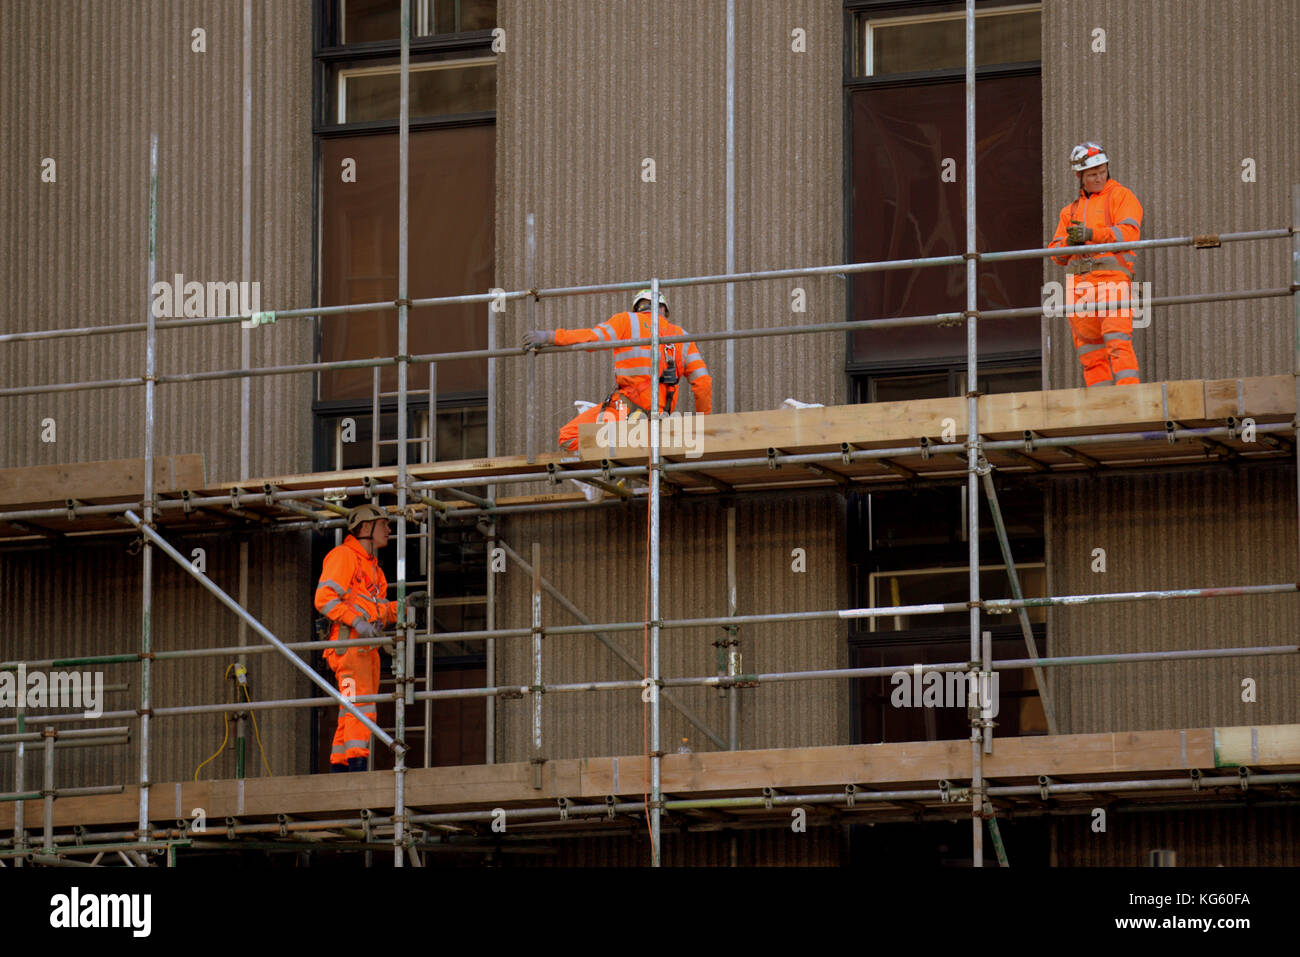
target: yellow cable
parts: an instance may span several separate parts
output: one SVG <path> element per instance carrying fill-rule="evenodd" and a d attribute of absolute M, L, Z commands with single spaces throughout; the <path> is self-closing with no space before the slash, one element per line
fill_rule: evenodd
<path fill-rule="evenodd" d="M 268 776 L 273 777 L 273 773 L 270 768 L 260 737 L 260 733 L 254 712 L 250 711 L 256 739 Z M 247 690 L 247 686 L 242 686 L 244 695 L 248 703 L 252 703 Z"/>
<path fill-rule="evenodd" d="M 193 781 L 198 781 L 199 777 L 199 771 L 224 751 L 229 737 L 229 719 L 228 715 L 223 713 L 223 724 L 224 730 L 223 741 L 219 749 L 197 767 L 194 773 Z"/>

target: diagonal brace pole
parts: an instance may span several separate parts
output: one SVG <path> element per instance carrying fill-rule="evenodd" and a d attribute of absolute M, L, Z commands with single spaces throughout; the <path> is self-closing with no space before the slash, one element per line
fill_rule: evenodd
<path fill-rule="evenodd" d="M 701 718 L 666 689 L 661 689 L 659 694 L 690 723 L 706 736 L 720 749 L 727 749 L 726 741 L 706 725 Z M 540 577 L 541 588 L 549 594 L 567 611 L 583 624 L 594 624 L 585 614 L 544 577 Z M 639 664 L 625 649 L 603 633 L 595 633 L 595 637 L 631 668 L 638 677 L 645 678 Z M 525 574 L 532 575 L 532 567 L 499 536 L 495 541 L 512 561 L 518 565 Z"/>
<path fill-rule="evenodd" d="M 1001 509 L 992 478 L 991 468 L 982 474 L 984 490 L 990 509 L 1014 599 L 1023 601 L 1023 593 L 1011 550 Z M 1044 669 L 1037 665 L 1033 669 L 1050 735 L 1055 735 L 1059 733 L 1046 681 Z M 1021 629 L 1030 657 L 1037 659 L 1039 655 L 1028 617 L 1027 608 L 1020 606 L 1017 610 Z"/>
<path fill-rule="evenodd" d="M 354 703 L 344 696 L 274 635 L 201 571 L 199 571 L 154 530 L 142 522 L 133 512 L 128 510 L 125 515 L 128 521 L 219 600 L 244 621 L 250 628 L 278 650 L 299 670 L 369 729 L 372 735 L 396 752 L 405 750 L 405 746 L 397 742 L 380 727 L 361 712 Z"/>

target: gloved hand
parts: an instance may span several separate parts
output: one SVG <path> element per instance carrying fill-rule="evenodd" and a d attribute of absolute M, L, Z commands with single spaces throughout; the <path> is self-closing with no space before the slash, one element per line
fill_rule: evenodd
<path fill-rule="evenodd" d="M 546 346 L 555 345 L 555 335 L 553 331 L 543 330 L 531 330 L 526 332 L 523 338 L 523 347 L 527 350 L 534 350 Z"/>
<path fill-rule="evenodd" d="M 427 608 L 429 597 L 427 590 L 418 590 L 408 594 L 406 598 L 407 607 Z"/>
<path fill-rule="evenodd" d="M 1067 238 L 1070 245 L 1082 245 L 1091 242 L 1093 235 L 1092 229 L 1084 226 L 1078 221 L 1072 221 L 1073 224 L 1067 228 Z"/>
<path fill-rule="evenodd" d="M 378 633 L 374 625 L 364 618 L 359 617 L 350 627 L 355 637 L 360 638 L 374 638 Z"/>

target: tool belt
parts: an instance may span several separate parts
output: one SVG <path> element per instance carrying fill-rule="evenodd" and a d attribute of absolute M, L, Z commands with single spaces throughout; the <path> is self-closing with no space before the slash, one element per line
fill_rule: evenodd
<path fill-rule="evenodd" d="M 1066 267 L 1066 274 L 1083 274 L 1097 270 L 1102 268 L 1101 257 L 1081 257 L 1070 262 Z M 1110 268 L 1114 268 L 1113 263 Z"/>
<path fill-rule="evenodd" d="M 601 403 L 600 410 L 601 414 L 613 405 L 615 401 L 621 401 L 627 410 L 627 417 L 630 422 L 638 414 L 648 417 L 649 412 L 621 391 L 615 390 Z"/>

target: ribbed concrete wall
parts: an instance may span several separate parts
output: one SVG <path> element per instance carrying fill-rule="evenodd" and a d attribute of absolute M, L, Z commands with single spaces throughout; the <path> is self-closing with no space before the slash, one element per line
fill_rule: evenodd
<path fill-rule="evenodd" d="M 7 118 L 0 156 L 7 174 L 0 185 L 0 326 L 5 332 L 138 322 L 146 317 L 147 216 L 150 133 L 159 137 L 158 280 L 259 281 L 263 310 L 311 302 L 311 3 L 252 3 L 251 270 L 241 275 L 242 2 L 24 0 L 0 5 L 0 106 Z M 0 555 L 0 658 L 124 652 L 139 648 L 141 563 L 118 542 Z M 0 399 L 0 468 L 88 461 L 144 455 L 143 389 L 134 388 Z M 204 453 L 209 481 L 236 479 L 239 471 L 239 383 L 224 381 L 158 387 L 156 453 Z M 0 384 L 10 386 L 143 376 L 145 369 L 143 333 L 0 346 Z M 252 475 L 301 471 L 310 468 L 310 377 L 252 379 L 250 469 Z M 311 581 L 305 540 L 272 535 L 252 542 L 250 608 L 286 639 L 307 638 Z M 155 563 L 155 650 L 236 644 L 235 619 L 159 554 Z M 241 332 L 237 325 L 159 332 L 157 365 L 160 375 L 239 367 Z M 160 719 L 153 728 L 154 780 L 189 779 L 199 761 L 222 742 L 219 717 Z M 155 667 L 154 707 L 225 700 L 233 688 L 221 678 L 226 658 Z M 261 730 L 276 773 L 307 770 L 306 711 L 266 717 Z M 252 332 L 252 365 L 310 361 L 311 329 L 299 319 Z M 80 750 L 61 753 L 57 780 L 63 784 L 118 782 L 135 775 L 135 745 L 110 760 Z M 232 537 L 176 542 L 183 552 L 205 547 L 209 572 L 226 590 L 236 591 L 238 546 Z M 251 659 L 255 695 L 265 698 L 301 695 L 307 684 L 270 656 Z M 138 706 L 139 667 L 108 666 L 108 683 L 130 682 L 130 691 L 109 696 L 111 708 Z M 39 431 L 43 417 L 56 419 L 57 441 L 43 444 Z M 57 182 L 41 182 L 44 157 L 56 160 Z M 191 51 L 193 29 L 206 30 L 206 53 Z M 0 774 L 11 781 L 11 757 L 2 756 Z M 261 773 L 250 752 L 249 774 Z"/>
<path fill-rule="evenodd" d="M 6 658 L 16 649 L 29 660 L 129 653 L 139 649 L 141 622 L 141 562 L 120 542 L 34 552 L 17 561 L 9 554 L 0 563 L 0 594 L 23 597 L 22 605 L 41 612 L 24 614 L 21 644 L 4 643 Z M 171 561 L 155 552 L 153 643 L 154 652 L 239 645 L 238 620 Z M 305 564 L 291 558 L 309 547 L 300 536 L 257 535 L 250 539 L 249 611 L 283 640 L 308 640 L 301 606 L 286 597 L 310 595 L 314 582 Z M 220 714 L 155 718 L 151 725 L 151 778 L 155 781 L 190 781 L 198 765 L 222 745 L 224 728 Z M 222 676 L 235 655 L 154 662 L 152 669 L 152 708 L 235 701 L 236 685 Z M 81 748 L 56 751 L 56 783 L 62 786 L 116 784 L 138 780 L 138 722 L 127 717 L 99 723 L 131 727 L 131 745 L 106 749 Z M 257 712 L 262 743 L 274 775 L 307 773 L 309 769 L 309 709 Z M 248 656 L 249 694 L 256 700 L 310 696 L 312 687 L 278 652 Z M 230 594 L 238 594 L 238 543 L 227 535 L 173 539 L 184 555 L 203 547 L 210 578 Z M 138 663 L 68 666 L 60 670 L 103 671 L 105 685 L 127 686 L 104 695 L 103 711 L 135 710 L 140 704 L 141 670 Z M 203 769 L 203 778 L 234 778 L 235 760 L 230 751 Z M 251 725 L 248 729 L 247 774 L 252 778 L 266 775 Z M 0 780 L 12 782 L 12 755 L 0 755 Z M 29 784 L 42 765 L 35 755 L 25 765 Z M 157 819 L 168 820 L 175 816 L 167 794 Z M 29 727 L 40 728 L 39 716 L 30 716 Z M 251 634 L 245 643 L 262 644 Z M 229 743 L 236 741 L 232 722 Z"/>
<path fill-rule="evenodd" d="M 1060 595 L 1295 582 L 1297 571 L 1294 469 L 1278 468 L 1224 472 L 1060 481 L 1054 485 L 1047 513 L 1053 536 L 1050 555 L 1053 593 Z M 1050 669 L 1063 733 L 1285 723 L 1300 722 L 1300 668 L 1291 655 L 1088 666 Z M 1300 626 L 1300 609 L 1293 594 L 1090 605 L 1049 610 L 1049 653 L 1069 655 L 1282 644 L 1293 641 Z M 1255 679 L 1257 701 L 1242 702 L 1244 678 Z M 1105 573 L 1093 572 L 1093 551 L 1105 549 Z"/>
<path fill-rule="evenodd" d="M 1300 182 L 1300 129 L 1290 119 L 1300 107 L 1300 20 L 1295 3 L 1216 0 L 1056 0 L 1043 6 L 1044 238 L 1051 237 L 1061 208 L 1077 194 L 1077 181 L 1066 162 L 1071 145 L 1089 139 L 1103 143 L 1112 159 L 1111 174 L 1135 192 L 1144 207 L 1143 238 L 1275 228 L 1290 225 L 1290 187 Z M 1294 321 L 1288 299 L 1156 308 L 1149 328 L 1136 331 L 1135 345 L 1144 381 L 1258 375 L 1293 371 Z M 1137 279 L 1150 282 L 1155 297 L 1290 285 L 1290 241 L 1269 240 L 1200 251 L 1184 248 L 1137 252 Z M 1052 388 L 1080 387 L 1083 383 L 1065 319 L 1053 320 L 1048 370 Z M 1105 30 L 1106 53 L 1092 52 L 1095 29 Z M 1255 160 L 1255 182 L 1243 182 L 1243 160 Z M 1046 279 L 1063 281 L 1062 270 L 1047 260 Z"/>
<path fill-rule="evenodd" d="M 525 214 L 536 213 L 537 285 L 549 286 L 725 272 L 725 122 L 726 4 L 657 3 L 502 2 L 499 17 L 509 45 L 499 64 L 497 254 L 498 284 L 509 289 L 524 286 Z M 736 267 L 741 270 L 839 262 L 842 254 L 841 9 L 835 0 L 802 0 L 792 3 L 737 2 L 736 81 Z M 736 410 L 775 409 L 789 394 L 831 404 L 844 398 L 844 343 L 841 334 L 826 334 L 737 344 Z M 523 452 L 529 414 L 536 424 L 539 450 L 553 448 L 557 429 L 573 414 L 573 399 L 601 400 L 614 385 L 609 353 L 545 358 L 537 362 L 537 406 L 529 411 L 521 399 L 522 362 L 499 362 L 498 453 Z M 839 320 L 843 314 L 842 280 L 822 279 L 739 285 L 736 300 L 736 327 Z M 631 305 L 623 294 L 544 301 L 532 307 L 534 327 L 590 327 Z M 669 290 L 673 320 L 692 332 L 725 330 L 725 286 Z M 725 412 L 725 345 L 714 341 L 700 346 L 714 378 L 714 409 Z M 512 304 L 500 323 L 501 341 L 515 342 L 525 324 L 525 307 Z M 807 293 L 807 312 L 791 313 L 791 292 L 797 286 Z M 792 53 L 792 30 L 806 32 L 807 52 Z M 656 182 L 642 181 L 644 159 L 654 160 Z"/>
<path fill-rule="evenodd" d="M 798 499 L 779 505 L 754 503 L 737 508 L 738 609 L 741 615 L 836 608 L 847 602 L 842 512 L 833 499 Z M 500 525 L 502 537 L 527 559 L 532 540 L 542 543 L 542 574 L 596 623 L 645 620 L 646 518 L 641 506 L 633 513 L 618 510 L 511 520 Z M 726 523 L 724 511 L 715 506 L 664 505 L 660 610 L 665 619 L 726 615 Z M 780 682 L 741 690 L 740 741 L 741 748 L 818 746 L 848 742 L 848 686 L 842 681 Z M 544 697 L 544 756 L 558 758 L 644 752 L 642 703 L 637 691 L 557 693 Z M 846 633 L 842 621 L 748 626 L 741 629 L 742 667 L 748 673 L 847 667 Z M 584 635 L 546 638 L 542 678 L 549 683 L 628 679 L 636 675 L 592 636 Z M 714 641 L 725 636 L 719 627 L 662 631 L 661 671 L 664 676 L 705 676 L 717 673 Z M 531 754 L 532 701 L 501 701 L 498 752 L 502 761 L 527 760 Z M 528 627 L 530 581 L 512 564 L 500 582 L 499 627 Z M 499 642 L 498 684 L 533 684 L 531 641 L 526 638 Z M 681 688 L 672 690 L 725 741 L 727 734 L 727 704 L 716 689 Z M 667 703 L 663 704 L 663 749 L 674 750 L 685 735 L 694 751 L 717 748 Z M 640 630 L 611 634 L 640 664 L 645 649 Z M 547 596 L 543 602 L 543 625 L 574 621 Z M 805 549 L 807 572 L 792 572 L 792 549 Z"/>
<path fill-rule="evenodd" d="M 1178 867 L 1295 867 L 1300 861 L 1300 814 L 1292 807 L 1257 807 L 1202 811 L 1168 811 L 1161 813 L 1109 813 L 1104 834 L 1091 831 L 1092 816 L 1068 817 L 1053 823 L 1053 863 L 1060 866 L 1146 866 L 1150 850 L 1165 849 L 1176 851 Z"/>

